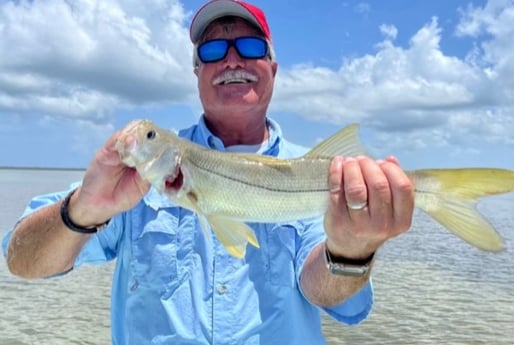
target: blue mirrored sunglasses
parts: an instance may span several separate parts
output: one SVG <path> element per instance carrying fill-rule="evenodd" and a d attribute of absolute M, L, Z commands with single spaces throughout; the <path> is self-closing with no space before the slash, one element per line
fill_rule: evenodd
<path fill-rule="evenodd" d="M 216 39 L 207 41 L 199 45 L 197 51 L 199 59 L 204 63 L 210 63 L 217 62 L 223 59 L 227 56 L 229 48 L 233 46 L 236 50 L 240 57 L 247 59 L 260 59 L 265 57 L 268 53 L 268 45 L 265 39 L 257 37 L 240 37 L 233 39 Z"/>

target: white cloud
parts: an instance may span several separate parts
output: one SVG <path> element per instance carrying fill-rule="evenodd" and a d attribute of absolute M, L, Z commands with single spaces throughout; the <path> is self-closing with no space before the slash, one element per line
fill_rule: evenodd
<path fill-rule="evenodd" d="M 316 114 L 319 120 L 342 123 L 357 115 L 364 119 L 377 112 L 431 110 L 456 104 L 471 103 L 473 99 L 473 93 L 470 89 L 473 85 L 481 81 L 480 71 L 455 58 L 444 56 L 439 49 L 440 30 L 435 19 L 430 23 L 421 29 L 412 37 L 410 45 L 407 49 L 395 46 L 388 40 L 382 42 L 377 53 L 344 61 L 339 70 L 335 71 L 313 66 L 300 66 L 286 71 L 279 76 L 277 84 L 278 107 L 305 114 Z M 305 99 L 305 104 L 299 104 L 297 99 Z M 325 105 L 321 109 L 318 104 Z M 383 121 L 389 122 L 390 118 Z"/>
<path fill-rule="evenodd" d="M 489 69 L 489 74 L 494 83 L 497 101 L 512 104 L 514 101 L 514 64 L 514 51 L 512 43 L 512 37 L 514 37 L 514 5 L 512 1 L 504 0 L 491 0 L 482 8 L 476 8 L 471 5 L 466 9 L 461 11 L 463 17 L 456 29 L 457 35 L 464 36 L 469 36 L 478 40 L 483 39 L 473 53 L 474 61 Z"/>
<path fill-rule="evenodd" d="M 397 36 L 398 32 L 397 28 L 393 25 L 383 24 L 379 27 L 381 33 L 387 38 L 391 40 L 395 40 Z"/>
<path fill-rule="evenodd" d="M 512 145 L 514 128 L 514 47 L 511 42 L 514 35 L 514 6 L 511 1 L 490 0 L 482 7 L 470 6 L 460 11 L 461 17 L 455 31 L 459 37 L 466 36 L 475 41 L 473 47 L 463 59 L 445 54 L 440 45 L 443 36 L 452 34 L 441 29 L 435 17 L 413 35 L 405 47 L 395 41 L 401 28 L 390 24 L 378 27 L 385 39 L 375 45 L 376 52 L 361 56 L 342 59 L 341 65 L 335 69 L 304 63 L 293 66 L 280 66 L 271 111 L 275 112 L 288 111 L 313 120 L 341 125 L 350 122 L 358 122 L 387 136 L 388 146 L 404 146 L 403 140 L 412 144 L 412 148 L 424 148 L 435 143 L 441 147 L 485 140 L 491 143 Z M 151 0 L 147 1 L 117 0 L 108 1 L 78 0 L 73 1 L 55 0 L 51 1 L 9 1 L 0 3 L 0 113 L 16 114 L 18 119 L 27 114 L 44 114 L 58 118 L 68 117 L 108 125 L 115 110 L 133 105 L 184 103 L 194 108 L 198 105 L 191 63 L 191 45 L 186 21 L 191 17 L 178 0 Z M 353 9 L 365 14 L 371 11 L 369 4 L 361 3 Z"/>
<path fill-rule="evenodd" d="M 195 92 L 191 63 L 191 49 L 175 49 L 190 45 L 185 22 L 187 15 L 179 1 L 147 1 L 143 3 L 131 1 L 106 1 L 80 0 L 69 2 L 57 1 L 5 2 L 0 6 L 0 105 L 0 111 L 11 113 L 35 112 L 52 115 L 88 118 L 102 118 L 118 105 L 182 102 Z"/>
<path fill-rule="evenodd" d="M 404 141 L 420 146 L 431 145 L 438 139 L 438 145 L 462 144 L 461 140 L 475 145 L 485 139 L 500 144 L 512 144 L 514 128 L 514 47 L 511 42 L 514 35 L 514 5 L 510 2 L 491 1 L 483 8 L 467 8 L 456 32 L 477 36 L 481 33 L 486 33 L 464 59 L 447 55 L 441 50 L 440 43 L 443 34 L 436 17 L 425 25 L 411 38 L 407 47 L 396 46 L 390 39 L 398 33 L 389 26 L 381 26 L 381 30 L 386 36 L 384 41 L 376 45 L 376 53 L 350 59 L 344 59 L 340 68 L 336 70 L 306 65 L 280 71 L 275 94 L 273 111 L 287 111 L 297 113 L 307 118 L 340 125 L 358 121 L 368 127 L 391 133 L 385 141 L 393 148 L 409 135 L 411 140 Z M 399 130 L 403 134 L 398 137 Z"/>
<path fill-rule="evenodd" d="M 355 5 L 353 9 L 357 13 L 366 15 L 371 11 L 371 7 L 369 3 L 363 2 L 359 2 L 359 3 Z"/>

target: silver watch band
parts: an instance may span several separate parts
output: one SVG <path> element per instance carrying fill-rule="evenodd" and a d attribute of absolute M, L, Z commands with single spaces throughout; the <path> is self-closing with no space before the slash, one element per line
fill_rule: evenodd
<path fill-rule="evenodd" d="M 365 275 L 369 270 L 374 257 L 374 253 L 366 259 L 360 260 L 350 259 L 342 257 L 333 257 L 328 250 L 325 242 L 324 246 L 324 250 L 325 264 L 330 273 L 335 275 L 348 276 L 360 277 Z"/>

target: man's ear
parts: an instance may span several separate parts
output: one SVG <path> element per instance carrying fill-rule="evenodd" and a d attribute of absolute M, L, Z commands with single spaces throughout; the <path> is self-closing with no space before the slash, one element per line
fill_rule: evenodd
<path fill-rule="evenodd" d="M 278 69 L 278 63 L 276 62 L 272 62 L 272 71 L 273 77 L 275 77 Z"/>
<path fill-rule="evenodd" d="M 196 65 L 193 70 L 194 74 L 198 77 L 198 69 L 199 69 L 198 65 Z"/>

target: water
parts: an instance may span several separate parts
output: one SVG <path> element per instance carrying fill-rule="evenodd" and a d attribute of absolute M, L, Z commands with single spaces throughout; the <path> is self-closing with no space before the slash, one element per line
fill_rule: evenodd
<path fill-rule="evenodd" d="M 491 344 L 500 345 L 514 344 L 514 269 L 514 194 L 488 198 L 480 203 L 480 208 L 505 237 L 507 250 L 498 254 L 484 253 L 468 246 L 422 214 L 416 214 L 412 231 L 391 241 L 379 252 L 373 272 L 376 304 L 372 315 L 358 327 L 343 326 L 325 317 L 323 325 L 327 340 L 330 345 L 436 344 L 469 345 Z M 47 280 L 29 281 L 17 279 L 8 273 L 4 260 L 0 260 L 0 345 L 59 344 L 110 344 L 109 300 L 113 265 L 85 266 L 61 278 Z M 81 171 L 22 170 L 0 170 L 0 236 L 13 225 L 28 201 L 34 195 L 64 189 L 68 184 L 81 178 Z"/>

